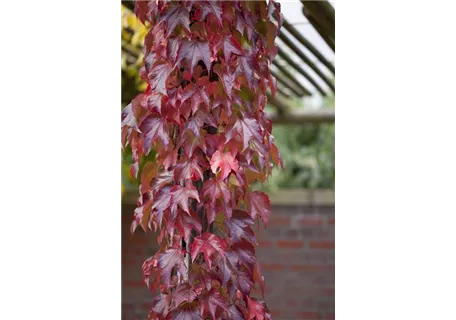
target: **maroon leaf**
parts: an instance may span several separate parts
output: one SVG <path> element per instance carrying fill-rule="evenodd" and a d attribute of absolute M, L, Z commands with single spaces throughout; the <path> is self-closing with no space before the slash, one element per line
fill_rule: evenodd
<path fill-rule="evenodd" d="M 241 74 L 245 75 L 246 78 L 248 82 L 250 88 L 253 89 L 253 84 L 254 74 L 251 57 L 248 55 L 244 55 L 246 56 L 239 56 L 238 61 L 237 72 Z"/>
<path fill-rule="evenodd" d="M 240 55 L 244 55 L 241 47 L 239 43 L 234 37 L 230 36 L 223 41 L 223 47 L 225 62 L 228 63 L 232 54 Z"/>
<path fill-rule="evenodd" d="M 247 295 L 248 315 L 247 319 L 250 320 L 254 319 L 257 320 L 269 319 L 270 315 L 263 302 L 259 301 L 258 301 L 254 298 L 250 299 Z"/>
<path fill-rule="evenodd" d="M 146 104 L 150 111 L 161 113 L 162 104 L 163 96 L 160 94 L 156 94 L 150 93 L 146 98 Z"/>
<path fill-rule="evenodd" d="M 162 272 L 162 277 L 166 285 L 168 285 L 170 280 L 173 269 L 182 274 L 186 273 L 187 269 L 184 262 L 184 254 L 182 250 L 176 248 L 172 248 L 165 251 L 165 253 L 161 254 L 158 260 L 158 265 Z"/>
<path fill-rule="evenodd" d="M 178 181 L 183 181 L 191 179 L 195 181 L 202 179 L 203 179 L 203 172 L 201 168 L 198 163 L 197 159 L 193 158 L 192 160 L 188 160 L 177 165 L 174 171 L 175 180 Z"/>
<path fill-rule="evenodd" d="M 160 295 L 156 296 L 153 302 L 152 306 L 152 310 L 155 315 L 161 315 L 166 316 L 168 313 L 170 303 L 171 299 L 171 294 L 158 294 Z"/>
<path fill-rule="evenodd" d="M 199 136 L 200 130 L 204 125 L 204 124 L 208 124 L 214 127 L 218 126 L 217 125 L 212 115 L 204 112 L 200 112 L 198 111 L 192 116 L 186 124 L 184 128 L 184 130 L 188 130 L 192 132 L 196 138 L 197 137 Z"/>
<path fill-rule="evenodd" d="M 154 22 L 155 15 L 157 14 L 157 2 L 154 0 L 136 0 L 135 3 L 135 14 L 138 18 L 143 24 L 148 20 L 150 22 Z"/>
<path fill-rule="evenodd" d="M 258 191 L 254 191 L 247 195 L 247 203 L 248 211 L 254 220 L 258 214 L 262 220 L 264 225 L 267 226 L 268 218 L 271 212 L 270 209 L 270 201 L 268 196 L 264 192 Z"/>
<path fill-rule="evenodd" d="M 171 204 L 172 202 L 171 210 L 173 211 L 177 210 L 178 204 L 185 212 L 189 213 L 189 198 L 195 199 L 199 202 L 200 201 L 198 191 L 191 183 L 187 183 L 185 187 L 179 185 L 175 185 L 170 191 L 171 197 Z"/>
<path fill-rule="evenodd" d="M 196 298 L 196 294 L 188 283 L 183 283 L 176 288 L 172 295 L 173 303 L 175 307 L 179 306 L 181 303 L 186 302 L 191 302 Z"/>
<path fill-rule="evenodd" d="M 144 137 L 144 148 L 145 152 L 150 150 L 152 143 L 155 143 L 159 139 L 166 148 L 169 143 L 168 127 L 167 123 L 163 118 L 156 116 L 151 115 L 142 122 L 140 129 L 143 133 Z"/>
<path fill-rule="evenodd" d="M 227 228 L 229 232 L 230 239 L 234 242 L 239 242 L 242 238 L 248 241 L 253 244 L 256 244 L 255 236 L 251 227 L 250 227 L 254 222 L 252 218 L 244 211 L 240 210 L 234 210 L 231 218 L 224 220 L 224 224 Z"/>
<path fill-rule="evenodd" d="M 198 61 L 202 60 L 206 66 L 206 67 L 209 72 L 211 69 L 211 55 L 209 46 L 208 42 L 194 41 L 184 41 L 182 44 L 178 54 L 178 62 L 183 59 L 187 61 L 190 65 L 190 73 L 193 73 L 194 66 L 198 63 Z"/>
<path fill-rule="evenodd" d="M 261 274 L 259 262 L 257 261 L 256 260 L 253 277 L 255 282 L 260 284 L 260 289 L 263 297 L 264 299 L 264 286 L 265 288 L 264 278 Z"/>
<path fill-rule="evenodd" d="M 238 260 L 240 264 L 244 265 L 248 270 L 252 270 L 255 263 L 256 263 L 254 246 L 250 243 L 242 239 L 238 242 L 234 243 L 231 247 L 231 251 L 230 251 L 233 255 L 230 256 L 232 261 L 233 257 Z"/>
<path fill-rule="evenodd" d="M 178 6 L 171 7 L 162 17 L 159 22 L 159 24 L 163 22 L 167 23 L 168 32 L 166 33 L 168 38 L 178 25 L 182 25 L 184 28 L 190 32 L 190 26 L 189 11 L 184 7 L 186 6 L 182 6 L 176 5 Z"/>
<path fill-rule="evenodd" d="M 220 198 L 224 204 L 228 204 L 230 200 L 230 192 L 226 183 L 222 180 L 213 178 L 204 182 L 203 188 L 202 189 L 202 193 L 203 197 L 208 197 L 210 201 L 210 208 L 206 207 L 208 209 L 212 209 L 212 212 L 209 212 L 208 217 L 208 223 L 211 224 L 214 220 L 216 214 L 215 209 L 216 200 Z"/>
<path fill-rule="evenodd" d="M 172 38 L 168 40 L 167 49 L 167 56 L 173 64 L 176 62 L 178 52 L 181 42 L 178 38 Z"/>
<path fill-rule="evenodd" d="M 222 295 L 221 295 L 219 290 L 213 288 L 209 291 L 207 295 L 203 297 L 201 297 L 201 312 L 204 318 L 205 317 L 206 317 L 209 312 L 214 320 L 216 319 L 216 313 L 217 309 L 221 310 L 225 310 L 226 312 L 230 313 L 230 309 L 228 307 L 227 302 Z"/>
<path fill-rule="evenodd" d="M 260 132 L 260 128 L 257 121 L 250 117 L 246 116 L 246 117 L 238 119 L 236 121 L 230 130 L 226 134 L 226 138 L 227 142 L 231 140 L 236 134 L 242 139 L 243 147 L 242 151 L 246 150 L 249 145 L 250 140 L 253 139 L 262 140 Z"/>
<path fill-rule="evenodd" d="M 184 211 L 180 211 L 175 220 L 174 224 L 175 226 L 184 237 L 184 239 L 188 244 L 191 234 L 192 230 L 196 230 L 200 235 L 202 228 L 202 227 L 201 223 L 198 217 L 193 210 L 190 209 L 190 214 L 185 213 Z"/>
<path fill-rule="evenodd" d="M 220 25 L 222 25 L 222 20 L 221 16 L 223 11 L 219 1 L 209 0 L 211 1 L 205 1 L 201 3 L 202 14 L 201 19 L 205 19 L 208 14 L 210 14 L 214 15 L 217 20 L 219 21 Z"/>
<path fill-rule="evenodd" d="M 175 183 L 174 182 L 174 177 L 173 170 L 161 170 L 158 174 L 154 179 L 152 183 L 152 187 L 153 193 L 155 196 L 164 186 Z"/>
<path fill-rule="evenodd" d="M 166 87 L 166 83 L 168 79 L 168 75 L 169 76 L 173 70 L 172 64 L 167 63 L 158 63 L 160 64 L 155 64 L 148 74 L 148 78 L 150 85 L 151 90 L 155 91 L 156 93 L 160 93 L 164 95 L 167 95 Z"/>
<path fill-rule="evenodd" d="M 171 320 L 202 320 L 201 316 L 197 309 L 195 304 L 184 304 L 184 305 L 173 311 L 172 315 Z"/>
<path fill-rule="evenodd" d="M 217 169 L 220 168 L 221 172 L 221 179 L 225 179 L 230 173 L 232 169 L 235 172 L 237 172 L 239 167 L 237 159 L 230 153 L 223 153 L 219 151 L 221 150 L 217 150 L 212 156 L 211 160 L 210 161 L 211 169 L 213 173 L 217 173 Z"/>
<path fill-rule="evenodd" d="M 226 246 L 225 242 L 215 235 L 207 232 L 200 236 L 195 238 L 191 248 L 191 254 L 192 262 L 194 262 L 198 254 L 201 253 L 203 254 L 204 260 L 209 266 L 210 269 L 214 258 L 214 255 L 219 254 L 223 256 Z"/>

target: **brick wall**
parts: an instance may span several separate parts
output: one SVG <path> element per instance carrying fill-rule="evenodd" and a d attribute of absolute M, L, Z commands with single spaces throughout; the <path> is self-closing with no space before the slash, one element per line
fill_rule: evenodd
<path fill-rule="evenodd" d="M 274 320 L 311 319 L 334 319 L 334 280 L 335 253 L 334 232 L 335 227 L 334 212 L 334 206 L 319 206 L 315 207 L 298 205 L 289 206 L 273 206 L 270 221 L 266 230 L 260 230 L 257 234 L 258 245 L 257 256 L 261 264 L 261 269 L 266 281 L 266 289 L 265 298 Z M 151 233 L 145 234 L 139 229 L 132 238 L 129 230 L 134 205 L 123 205 L 122 211 L 122 319 L 129 320 L 136 319 L 145 319 L 151 303 L 152 297 L 142 281 L 141 266 L 143 260 L 153 254 L 157 249 L 154 244 L 155 234 Z"/>

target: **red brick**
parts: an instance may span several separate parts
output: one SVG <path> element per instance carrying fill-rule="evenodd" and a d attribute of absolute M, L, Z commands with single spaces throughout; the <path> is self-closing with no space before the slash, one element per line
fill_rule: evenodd
<path fill-rule="evenodd" d="M 327 289 L 323 289 L 322 292 L 324 296 L 335 296 L 335 289 L 333 288 L 325 288 Z"/>
<path fill-rule="evenodd" d="M 125 281 L 124 284 L 125 287 L 146 287 L 146 285 L 144 281 Z"/>
<path fill-rule="evenodd" d="M 300 319 L 311 320 L 318 320 L 319 318 L 319 317 L 318 313 L 314 312 L 300 312 L 299 311 L 298 316 Z"/>
<path fill-rule="evenodd" d="M 328 224 L 330 225 L 334 225 L 335 223 L 335 218 L 331 218 L 329 219 L 328 220 Z"/>
<path fill-rule="evenodd" d="M 273 264 L 265 263 L 261 263 L 260 266 L 261 270 L 268 271 L 275 271 L 284 270 L 285 268 L 285 266 L 280 264 Z"/>
<path fill-rule="evenodd" d="M 295 271 L 308 271 L 312 272 L 317 271 L 323 271 L 334 270 L 334 265 L 292 265 L 292 270 Z"/>
<path fill-rule="evenodd" d="M 144 303 L 140 305 L 141 309 L 149 311 L 151 308 L 152 303 Z"/>
<path fill-rule="evenodd" d="M 272 245 L 273 244 L 269 241 L 259 241 L 259 247 L 265 248 L 267 247 L 271 247 Z"/>
<path fill-rule="evenodd" d="M 280 248 L 302 248 L 304 245 L 303 241 L 291 241 L 284 240 L 280 241 L 277 241 L 277 246 Z"/>
<path fill-rule="evenodd" d="M 276 317 L 281 317 L 282 313 L 280 310 L 276 310 L 272 309 L 274 310 L 270 310 L 271 316 L 275 318 Z"/>
<path fill-rule="evenodd" d="M 131 304 L 129 304 L 123 303 L 122 305 L 122 309 L 127 310 L 133 310 L 134 308 L 135 307 Z"/>
<path fill-rule="evenodd" d="M 315 249 L 335 249 L 335 242 L 333 241 L 312 241 L 314 242 L 310 242 L 310 248 Z"/>
<path fill-rule="evenodd" d="M 290 219 L 287 217 L 277 217 L 270 219 L 268 223 L 269 225 L 273 225 L 280 226 L 289 225 L 290 223 Z"/>
<path fill-rule="evenodd" d="M 304 226 L 315 226 L 322 225 L 323 223 L 323 219 L 316 217 L 318 218 L 307 217 L 309 218 L 301 218 L 297 221 L 299 225 Z"/>

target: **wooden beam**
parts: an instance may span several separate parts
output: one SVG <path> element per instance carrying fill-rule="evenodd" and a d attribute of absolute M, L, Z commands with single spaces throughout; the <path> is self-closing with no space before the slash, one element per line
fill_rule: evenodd
<path fill-rule="evenodd" d="M 288 112 L 280 114 L 271 114 L 270 117 L 274 125 L 298 125 L 308 123 L 335 123 L 335 113 L 334 109 L 318 109 L 314 110 L 304 109 L 293 109 Z M 277 103 L 277 97 L 271 102 L 272 103 Z"/>
<path fill-rule="evenodd" d="M 313 77 L 308 74 L 304 69 L 291 59 L 284 51 L 279 48 L 278 52 L 278 56 L 284 60 L 293 68 L 303 75 L 323 96 L 326 96 L 327 94 L 321 87 L 313 78 Z"/>
<path fill-rule="evenodd" d="M 298 88 L 291 82 L 287 79 L 283 78 L 283 77 L 272 70 L 270 70 L 271 74 L 277 79 L 277 81 L 285 87 L 291 90 L 296 96 L 301 97 L 309 94 L 306 92 Z"/>
<path fill-rule="evenodd" d="M 315 55 L 320 62 L 324 65 L 334 74 L 335 74 L 335 66 L 331 63 L 313 46 L 311 42 L 306 39 L 298 30 L 285 19 L 283 19 L 283 27 L 305 47 L 313 54 Z"/>
<path fill-rule="evenodd" d="M 273 60 L 273 64 L 277 67 L 280 72 L 285 76 L 293 83 L 302 91 L 308 94 L 309 96 L 313 94 L 293 76 L 288 70 L 275 60 Z"/>
<path fill-rule="evenodd" d="M 302 11 L 305 17 L 306 17 L 330 48 L 335 52 L 335 10 L 329 2 L 325 1 L 305 1 L 301 0 L 303 7 Z"/>
<path fill-rule="evenodd" d="M 321 70 L 310 60 L 308 56 L 301 51 L 285 33 L 281 32 L 279 36 L 280 39 L 301 58 L 302 61 L 308 65 L 332 90 L 334 93 L 335 91 L 335 87 L 331 80 L 321 72 Z"/>

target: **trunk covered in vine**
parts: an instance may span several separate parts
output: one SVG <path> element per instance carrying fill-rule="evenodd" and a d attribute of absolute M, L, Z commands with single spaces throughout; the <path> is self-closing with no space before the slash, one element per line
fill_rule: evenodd
<path fill-rule="evenodd" d="M 283 163 L 273 141 L 271 122 L 264 112 L 268 91 L 275 95 L 276 83 L 269 70 L 271 62 L 278 50 L 274 43 L 281 24 L 280 5 L 273 1 L 138 1 L 134 11 L 141 21 L 151 27 L 144 44 L 144 64 L 140 75 L 148 84 L 146 91 L 135 98 L 122 112 L 122 145 L 131 147 L 134 162 L 131 167 L 131 174 L 140 180 L 138 207 L 135 211 L 132 232 L 140 225 L 144 230 L 159 230 L 160 251 L 143 263 L 144 280 L 150 289 L 159 292 L 151 304 L 149 319 L 271 319 L 265 303 L 249 296 L 256 285 L 264 294 L 264 282 L 255 254 L 256 241 L 253 226 L 258 219 L 266 226 L 270 212 L 269 197 L 263 192 L 250 190 L 249 186 L 256 181 L 264 182 L 270 174 L 273 166 Z M 156 161 L 139 165 L 153 147 L 157 152 Z"/>

